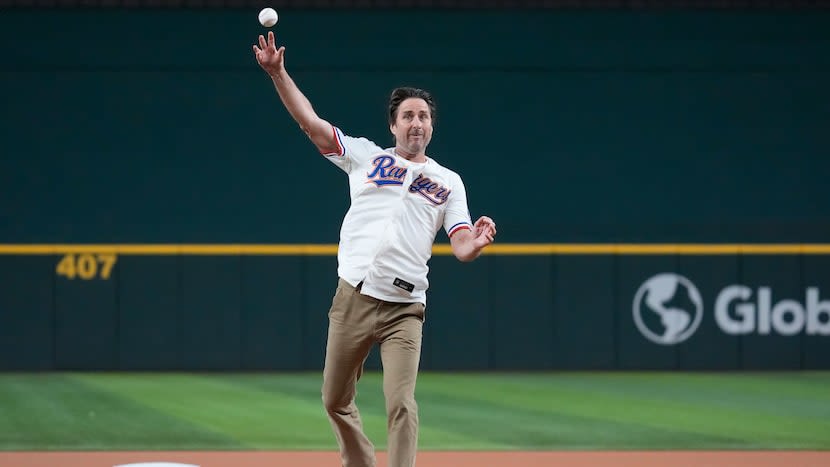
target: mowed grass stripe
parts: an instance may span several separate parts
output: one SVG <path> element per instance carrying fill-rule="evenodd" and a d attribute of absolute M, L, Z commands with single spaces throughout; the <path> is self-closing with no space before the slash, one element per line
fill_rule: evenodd
<path fill-rule="evenodd" d="M 626 373 L 623 378 L 613 374 L 569 375 L 559 375 L 555 380 L 556 386 L 582 390 L 605 390 L 609 393 L 657 400 L 682 401 L 702 404 L 717 408 L 750 410 L 765 414 L 812 419 L 822 422 L 830 421 L 830 381 L 823 374 L 794 372 L 782 373 L 742 373 L 738 374 L 672 373 Z M 532 379 L 526 384 L 534 384 Z"/>
<path fill-rule="evenodd" d="M 491 439 L 481 436 L 481 431 L 471 424 L 446 424 L 444 419 L 422 416 L 419 431 L 419 444 L 421 448 L 430 450 L 451 449 L 471 450 L 510 449 L 514 444 L 498 439 Z M 321 377 L 319 373 L 306 374 L 250 375 L 235 375 L 222 377 L 232 384 L 252 387 L 269 393 L 279 393 L 319 408 L 321 420 L 325 420 L 320 391 Z M 385 449 L 387 445 L 387 421 L 382 386 L 382 376 L 376 373 L 366 372 L 358 383 L 357 402 L 364 425 L 364 430 L 378 449 Z M 324 438 L 333 440 L 333 433 L 326 421 Z M 452 407 L 450 413 L 460 417 L 459 407 Z M 431 401 L 424 401 L 421 405 L 420 410 L 422 414 Z"/>
<path fill-rule="evenodd" d="M 318 396 L 316 403 L 281 393 L 233 383 L 237 376 L 173 374 L 92 374 L 77 376 L 85 382 L 98 388 L 164 412 L 232 438 L 245 448 L 254 449 L 336 449 L 336 444 Z M 279 380 L 280 375 L 270 375 L 272 379 Z"/>
<path fill-rule="evenodd" d="M 608 420 L 577 414 L 564 414 L 545 409 L 545 405 L 558 405 L 555 396 L 538 399 L 534 407 L 505 403 L 454 392 L 450 393 L 434 388 L 429 384 L 423 384 L 420 393 L 423 417 L 433 423 L 459 430 L 473 431 L 477 436 L 510 449 L 531 450 L 608 449 L 659 449 L 669 446 L 674 449 L 696 449 L 703 445 L 713 449 L 731 449 L 745 446 L 744 441 L 733 437 L 712 435 L 673 430 L 620 420 Z M 517 396 L 509 394 L 498 394 L 502 400 Z M 469 387 L 469 391 L 489 391 L 480 387 Z"/>
<path fill-rule="evenodd" d="M 145 449 L 149 446 L 159 449 L 179 449 L 183 447 L 198 449 L 210 447 L 228 449 L 239 447 L 232 439 L 104 391 L 94 389 L 69 376 L 54 374 L 20 375 L 3 373 L 0 377 L 0 450 L 64 450 Z"/>
<path fill-rule="evenodd" d="M 792 415 L 772 414 L 746 407 L 733 408 L 726 405 L 715 405 L 701 400 L 695 395 L 705 383 L 716 397 L 730 397 L 728 389 L 717 392 L 718 384 L 725 384 L 734 376 L 724 375 L 722 379 L 709 378 L 707 382 L 694 385 L 685 384 L 675 388 L 671 399 L 655 397 L 652 388 L 656 381 L 660 381 L 663 375 L 655 373 L 650 379 L 634 374 L 634 382 L 639 381 L 643 388 L 642 392 L 622 392 L 618 387 L 633 383 L 624 372 L 611 377 L 605 376 L 593 381 L 590 375 L 583 376 L 587 382 L 576 388 L 558 382 L 555 375 L 515 376 L 476 376 L 448 377 L 440 375 L 427 375 L 431 389 L 448 395 L 457 394 L 461 385 L 482 389 L 469 392 L 465 397 L 487 404 L 530 410 L 542 410 L 554 414 L 591 418 L 608 422 L 635 424 L 657 429 L 708 437 L 740 440 L 746 447 L 771 448 L 814 448 L 825 449 L 830 447 L 830 421 Z M 773 404 L 793 396 L 783 389 L 755 402 L 761 405 Z M 702 442 L 700 448 L 714 447 Z M 571 384 L 577 376 L 569 376 Z"/>

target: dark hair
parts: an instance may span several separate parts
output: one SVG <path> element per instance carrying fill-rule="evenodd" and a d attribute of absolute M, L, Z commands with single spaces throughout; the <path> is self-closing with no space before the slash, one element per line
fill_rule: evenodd
<path fill-rule="evenodd" d="M 427 91 L 412 87 L 398 87 L 392 91 L 389 99 L 388 116 L 389 125 L 391 126 L 396 120 L 398 109 L 401 103 L 408 98 L 419 98 L 424 100 L 429 107 L 431 119 L 435 121 L 436 115 L 436 107 L 433 96 Z"/>

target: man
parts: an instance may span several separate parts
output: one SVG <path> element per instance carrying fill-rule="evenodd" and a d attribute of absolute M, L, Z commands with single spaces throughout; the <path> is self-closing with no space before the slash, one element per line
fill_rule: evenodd
<path fill-rule="evenodd" d="M 341 228 L 338 255 L 338 285 L 328 314 L 329 323 L 322 389 L 322 399 L 338 443 L 344 467 L 369 467 L 375 465 L 374 446 L 364 434 L 358 409 L 355 404 L 356 385 L 371 347 L 378 343 L 383 367 L 383 384 L 388 422 L 388 454 L 390 467 L 411 467 L 415 464 L 418 430 L 418 413 L 414 395 L 420 356 L 427 287 L 427 267 L 436 233 L 443 226 L 449 236 L 453 253 L 461 262 L 473 261 L 492 240 L 496 232 L 495 223 L 485 215 L 472 224 L 468 210 L 465 188 L 459 176 L 425 154 L 432 136 L 435 107 L 431 94 L 419 89 L 401 87 L 393 91 L 389 105 L 389 127 L 395 141 L 394 148 L 382 149 L 367 139 L 348 136 L 318 115 L 284 68 L 285 47 L 276 47 L 274 33 L 269 31 L 267 41 L 261 34 L 253 48 L 257 62 L 269 75 L 283 104 L 322 155 L 346 172 L 349 178 L 351 203 Z"/>

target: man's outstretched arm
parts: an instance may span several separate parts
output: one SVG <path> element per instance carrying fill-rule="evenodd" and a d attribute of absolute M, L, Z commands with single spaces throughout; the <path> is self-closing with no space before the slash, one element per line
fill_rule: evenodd
<path fill-rule="evenodd" d="M 289 113 L 322 154 L 336 153 L 340 147 L 338 143 L 331 124 L 317 115 L 310 102 L 299 89 L 286 70 L 284 64 L 285 46 L 276 47 L 274 33 L 269 30 L 267 40 L 261 34 L 258 39 L 258 45 L 253 45 L 253 49 L 257 62 L 270 77 L 283 104 Z"/>

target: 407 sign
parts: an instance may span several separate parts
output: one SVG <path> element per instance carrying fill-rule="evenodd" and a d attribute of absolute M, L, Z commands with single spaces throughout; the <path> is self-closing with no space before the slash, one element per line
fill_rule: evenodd
<path fill-rule="evenodd" d="M 114 254 L 68 254 L 63 256 L 56 266 L 56 274 L 70 280 L 78 279 L 83 280 L 92 280 L 97 279 L 104 280 L 108 280 L 111 276 L 113 268 L 117 261 L 117 256 Z"/>

